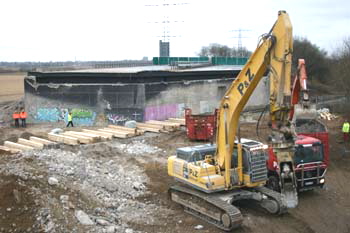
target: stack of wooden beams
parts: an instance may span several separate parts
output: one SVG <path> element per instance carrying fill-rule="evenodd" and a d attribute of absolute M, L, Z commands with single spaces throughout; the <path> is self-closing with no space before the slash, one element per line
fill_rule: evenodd
<path fill-rule="evenodd" d="M 165 121 L 167 122 L 178 123 L 182 126 L 185 126 L 186 122 L 185 124 L 185 119 L 183 118 L 170 118 Z"/>
<path fill-rule="evenodd" d="M 169 132 L 179 130 L 181 125 L 180 123 L 170 122 L 163 121 L 149 120 L 151 121 L 147 121 L 146 124 L 151 124 L 156 125 L 163 126 L 166 131 L 171 131 Z"/>
<path fill-rule="evenodd" d="M 46 146 L 54 144 L 54 142 L 44 139 L 37 137 L 31 136 L 29 139 L 29 140 L 23 138 L 19 138 L 17 142 L 17 143 L 9 141 L 5 141 L 4 144 L 4 146 L 0 146 L 0 150 L 3 151 L 11 153 L 17 153 L 21 152 L 25 150 L 42 149 Z"/>
<path fill-rule="evenodd" d="M 137 122 L 136 125 L 137 129 L 144 131 L 151 132 L 159 133 L 160 132 L 166 132 L 165 128 L 164 127 L 164 126 L 152 124 L 144 123 Z"/>

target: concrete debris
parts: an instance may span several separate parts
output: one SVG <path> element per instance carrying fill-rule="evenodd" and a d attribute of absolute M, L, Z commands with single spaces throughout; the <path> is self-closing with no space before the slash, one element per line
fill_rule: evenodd
<path fill-rule="evenodd" d="M 136 128 L 136 126 L 137 122 L 135 121 L 126 121 L 124 126 L 130 128 Z"/>
<path fill-rule="evenodd" d="M 75 215 L 79 222 L 84 225 L 93 225 L 94 223 L 90 218 L 84 211 L 80 210 L 76 211 L 75 210 Z"/>
<path fill-rule="evenodd" d="M 26 187 L 33 197 L 33 203 L 34 209 L 31 205 L 27 211 L 36 210 L 33 214 L 36 223 L 30 227 L 32 232 L 42 231 L 49 232 L 119 232 L 137 232 L 128 226 L 129 221 L 138 224 L 156 224 L 156 216 L 166 216 L 173 211 L 161 205 L 145 201 L 141 197 L 151 195 L 147 187 L 150 181 L 142 166 L 134 161 L 136 156 L 140 163 L 154 157 L 154 153 L 165 153 L 160 148 L 150 145 L 143 139 L 126 144 L 114 140 L 107 142 L 75 146 L 62 145 L 58 148 L 45 148 L 41 150 L 35 150 L 25 151 L 14 160 L 0 166 L 0 172 L 5 175 L 18 177 L 19 184 Z M 17 199 L 22 203 L 29 199 L 21 192 Z M 18 210 L 11 208 L 11 213 Z M 11 190 L 15 196 L 17 191 Z M 82 230 L 87 226 L 89 230 Z"/>
<path fill-rule="evenodd" d="M 58 180 L 56 178 L 52 177 L 51 176 L 48 180 L 48 183 L 51 185 L 58 185 Z"/>
<path fill-rule="evenodd" d="M 145 144 L 144 140 L 140 140 L 142 141 L 134 141 L 128 144 L 122 144 L 118 146 L 119 149 L 124 152 L 129 154 L 138 155 L 149 154 L 153 154 L 161 151 L 161 149 L 157 147 L 150 146 L 146 144 Z"/>
<path fill-rule="evenodd" d="M 117 230 L 115 226 L 108 226 L 105 230 L 106 233 L 113 233 L 117 231 L 115 230 Z"/>
<path fill-rule="evenodd" d="M 54 128 L 56 129 L 52 129 L 50 132 L 50 133 L 59 134 L 65 132 L 63 130 L 59 128 Z"/>
<path fill-rule="evenodd" d="M 110 224 L 109 222 L 103 219 L 96 219 L 96 223 L 100 224 L 98 225 L 106 226 Z"/>
<path fill-rule="evenodd" d="M 125 230 L 125 233 L 133 233 L 133 230 L 129 228 Z"/>

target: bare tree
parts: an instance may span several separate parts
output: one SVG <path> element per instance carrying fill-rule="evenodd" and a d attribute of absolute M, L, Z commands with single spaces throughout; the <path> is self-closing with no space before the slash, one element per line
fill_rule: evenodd
<path fill-rule="evenodd" d="M 232 57 L 249 57 L 251 54 L 252 53 L 245 48 L 245 47 L 239 50 L 238 49 L 233 47 L 233 48 L 228 47 L 228 46 L 215 43 L 214 43 L 207 46 L 203 46 L 198 54 L 200 56 L 213 56 Z"/>
<path fill-rule="evenodd" d="M 348 97 L 350 94 L 350 37 L 346 37 L 343 41 L 342 45 L 337 49 L 336 50 L 332 57 L 332 61 L 331 65 L 332 75 L 334 82 L 335 86 L 337 90 L 344 91 Z"/>

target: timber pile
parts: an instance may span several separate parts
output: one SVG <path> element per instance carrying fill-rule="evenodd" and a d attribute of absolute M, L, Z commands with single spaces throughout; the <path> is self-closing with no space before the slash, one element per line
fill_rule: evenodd
<path fill-rule="evenodd" d="M 0 151 L 3 151 L 9 153 L 17 153 L 21 152 L 25 150 L 42 149 L 47 146 L 55 144 L 54 143 L 54 142 L 44 139 L 37 137 L 31 136 L 29 139 L 29 140 L 21 138 L 18 138 L 18 139 L 17 143 L 9 141 L 5 141 L 3 146 L 0 146 Z"/>
<path fill-rule="evenodd" d="M 149 120 L 151 121 L 147 121 L 146 124 L 150 124 L 163 126 L 166 131 L 170 131 L 170 132 L 174 131 L 179 130 L 181 125 L 180 123 L 170 122 L 163 121 Z"/>
<path fill-rule="evenodd" d="M 137 122 L 136 125 L 137 129 L 143 130 L 144 131 L 153 132 L 157 133 L 164 132 L 166 131 L 164 127 L 164 126 L 152 124 L 147 123 L 143 123 Z"/>
<path fill-rule="evenodd" d="M 338 116 L 335 115 L 330 113 L 330 112 L 328 108 L 325 108 L 317 110 L 319 117 L 319 118 L 328 120 L 332 120 L 338 117 Z"/>
<path fill-rule="evenodd" d="M 178 123 L 182 126 L 185 126 L 186 122 L 185 124 L 185 119 L 183 118 L 170 118 L 164 121 L 168 122 L 177 123 Z"/>

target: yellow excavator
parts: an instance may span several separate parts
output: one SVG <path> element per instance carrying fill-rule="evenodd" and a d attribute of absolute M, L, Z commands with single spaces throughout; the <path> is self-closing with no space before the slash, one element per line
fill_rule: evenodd
<path fill-rule="evenodd" d="M 251 200 L 258 203 L 263 208 L 273 214 L 281 214 L 287 211 L 287 201 L 284 194 L 278 193 L 265 187 L 267 176 L 266 160 L 267 156 L 267 145 L 257 141 L 236 137 L 236 133 L 239 128 L 239 118 L 242 111 L 249 98 L 266 72 L 269 71 L 270 81 L 270 115 L 272 132 L 269 138 L 276 156 L 281 166 L 282 179 L 288 180 L 293 177 L 294 134 L 288 120 L 291 93 L 290 88 L 292 53 L 293 46 L 292 27 L 288 14 L 284 11 L 278 11 L 278 18 L 269 33 L 263 35 L 257 48 L 225 94 L 219 106 L 217 122 L 216 144 L 209 144 L 191 147 L 178 148 L 175 156 L 168 157 L 168 174 L 180 182 L 179 185 L 171 186 L 169 190 L 170 198 L 184 207 L 185 211 L 224 230 L 228 231 L 241 225 L 243 220 L 241 212 L 232 203 L 242 200 Z"/>

